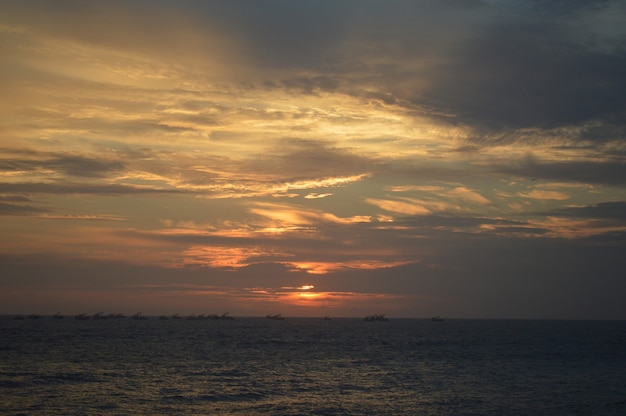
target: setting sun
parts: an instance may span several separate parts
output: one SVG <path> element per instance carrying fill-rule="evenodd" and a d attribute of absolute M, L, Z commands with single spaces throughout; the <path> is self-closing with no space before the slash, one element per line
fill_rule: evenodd
<path fill-rule="evenodd" d="M 624 117 L 626 113 L 623 6 L 611 0 L 589 8 L 576 1 L 542 7 L 534 2 L 455 1 L 329 2 L 84 2 L 28 2 L 0 2 L 1 109 L 0 154 L 0 308 L 6 312 L 67 309 L 79 313 L 86 298 L 99 311 L 117 304 L 128 313 L 137 308 L 155 313 L 199 309 L 199 299 L 237 314 L 264 315 L 289 298 L 291 315 L 311 315 L 310 304 L 334 305 L 333 315 L 363 316 L 371 306 L 414 318 L 439 313 L 467 317 L 626 317 L 620 294 L 626 220 Z M 211 287 L 202 299 L 188 287 Z M 248 288 L 261 288 L 266 294 L 248 292 Z"/>

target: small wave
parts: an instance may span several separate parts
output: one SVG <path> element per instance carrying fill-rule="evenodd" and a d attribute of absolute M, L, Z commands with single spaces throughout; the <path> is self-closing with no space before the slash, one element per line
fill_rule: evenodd
<path fill-rule="evenodd" d="M 99 382 L 100 380 L 96 377 L 90 374 L 84 373 L 57 373 L 55 374 L 47 374 L 39 376 L 39 379 L 45 383 L 55 384 L 56 383 L 84 383 Z"/>
<path fill-rule="evenodd" d="M 0 388 L 17 389 L 25 388 L 27 386 L 26 383 L 21 382 L 17 381 L 7 380 L 0 380 Z"/>

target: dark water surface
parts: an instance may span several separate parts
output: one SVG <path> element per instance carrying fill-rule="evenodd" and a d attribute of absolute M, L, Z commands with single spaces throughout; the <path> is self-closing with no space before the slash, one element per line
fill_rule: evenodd
<path fill-rule="evenodd" d="M 240 318 L 233 320 L 144 320 L 116 319 L 79 321 L 70 317 L 17 320 L 0 316 L 0 415 L 198 415 L 202 414 L 343 415 L 626 415 L 626 321 L 558 321 L 448 320 L 441 322 L 412 319 L 392 319 L 386 322 L 367 322 L 357 319 L 284 319 Z"/>

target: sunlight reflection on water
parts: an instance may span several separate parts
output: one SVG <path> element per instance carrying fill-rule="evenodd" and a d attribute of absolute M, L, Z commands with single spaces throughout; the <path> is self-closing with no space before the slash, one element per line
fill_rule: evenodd
<path fill-rule="evenodd" d="M 6 414 L 230 414 L 485 414 L 552 414 L 625 414 L 624 387 L 626 383 L 626 322 L 459 321 L 393 320 L 386 322 L 367 322 L 355 319 L 289 319 L 277 321 L 246 317 L 230 321 L 118 320 L 88 321 L 62 320 L 14 321 L 5 317 L 1 321 L 0 406 Z"/>

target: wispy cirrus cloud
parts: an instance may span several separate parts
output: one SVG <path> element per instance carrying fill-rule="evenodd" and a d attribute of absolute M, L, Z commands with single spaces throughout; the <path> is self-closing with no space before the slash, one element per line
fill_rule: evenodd
<path fill-rule="evenodd" d="M 116 215 L 106 214 L 70 214 L 64 215 L 46 214 L 42 214 L 37 217 L 41 219 L 56 220 L 68 220 L 91 221 L 127 221 L 128 219 L 124 217 Z"/>
<path fill-rule="evenodd" d="M 68 153 L 41 152 L 30 149 L 14 149 L 6 148 L 0 150 L 0 172 L 3 173 L 27 175 L 39 174 L 48 176 L 63 175 L 78 177 L 91 177 L 96 178 L 103 177 L 124 169 L 125 165 L 121 161 Z"/>
<path fill-rule="evenodd" d="M 518 2 L 456 1 L 326 2 L 235 3 L 231 2 L 63 3 L 36 0 L 0 3 L 0 51 L 2 57 L 0 115 L 0 258 L 3 268 L 0 287 L 12 289 L 2 300 L 17 303 L 16 288 L 52 287 L 50 283 L 84 282 L 83 291 L 48 291 L 42 298 L 98 300 L 96 287 L 109 299 L 140 300 L 146 305 L 186 305 L 202 308 L 205 302 L 255 314 L 273 304 L 295 313 L 315 304 L 357 315 L 379 307 L 413 317 L 437 308 L 437 313 L 462 316 L 536 316 L 535 302 L 520 293 L 547 293 L 543 317 L 559 315 L 564 304 L 570 316 L 581 316 L 577 304 L 592 292 L 572 288 L 605 278 L 589 304 L 623 310 L 623 302 L 611 298 L 624 285 L 608 272 L 599 277 L 595 268 L 619 269 L 624 239 L 622 201 L 626 201 L 625 55 L 623 45 L 626 8 L 622 1 Z M 543 259 L 541 265 L 526 261 L 530 256 Z M 126 288 L 113 285 L 117 280 L 130 282 Z"/>
<path fill-rule="evenodd" d="M 528 198 L 539 200 L 566 200 L 571 197 L 569 195 L 563 192 L 546 190 L 535 189 L 527 193 L 520 193 L 520 196 Z"/>
<path fill-rule="evenodd" d="M 29 215 L 38 214 L 46 211 L 46 209 L 41 208 L 30 205 L 22 204 L 16 204 L 3 202 L 2 203 L 0 199 L 0 215 Z"/>

